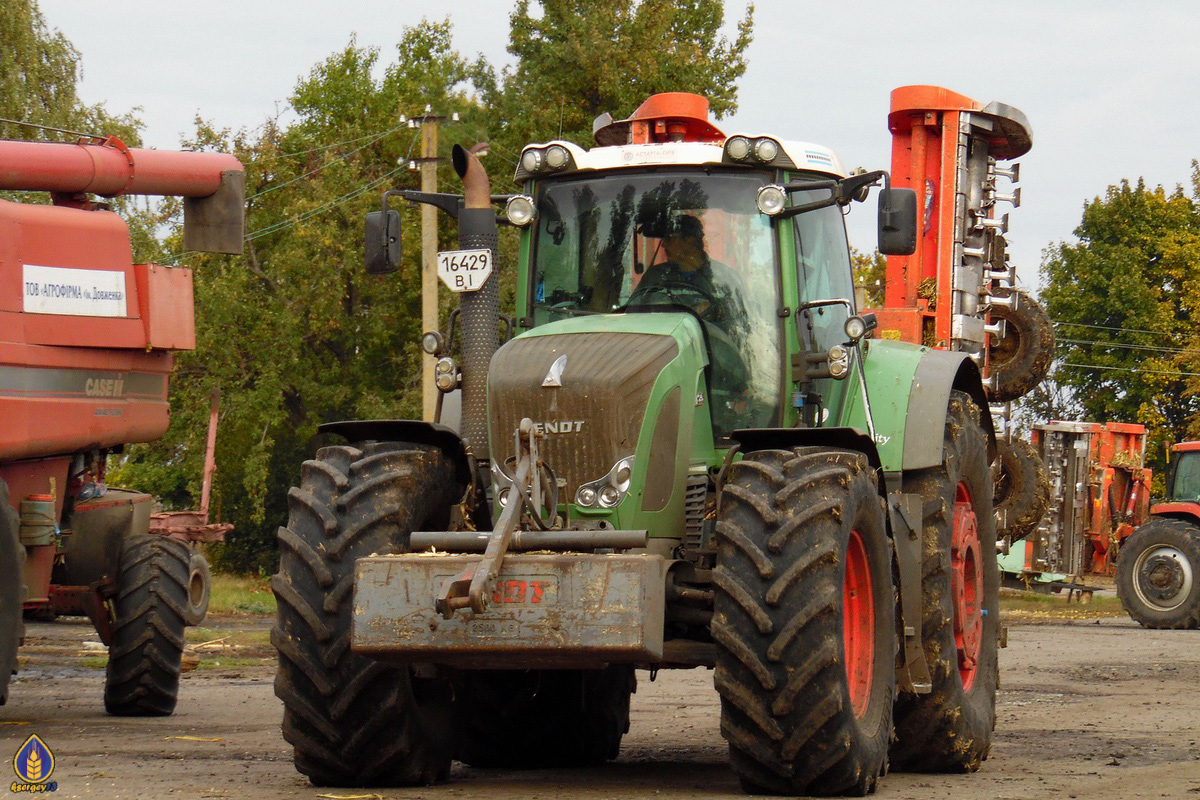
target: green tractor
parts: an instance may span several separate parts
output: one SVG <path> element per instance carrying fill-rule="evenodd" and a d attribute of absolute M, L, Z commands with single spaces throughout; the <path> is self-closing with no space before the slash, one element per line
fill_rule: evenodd
<path fill-rule="evenodd" d="M 866 795 L 889 768 L 931 772 L 975 770 L 989 753 L 997 685 L 998 587 L 990 469 L 995 442 L 978 368 L 966 355 L 872 338 L 873 318 L 857 315 L 843 214 L 881 181 L 878 245 L 883 253 L 911 253 L 916 235 L 916 194 L 889 186 L 886 173 L 849 174 L 829 148 L 765 136 L 725 135 L 711 125 L 704 98 L 672 92 L 651 97 L 627 120 L 598 119 L 591 151 L 561 140 L 524 148 L 516 175 L 523 194 L 495 196 L 475 154 L 454 149 L 465 196 L 401 192 L 409 201 L 433 203 L 459 219 L 460 250 L 439 254 L 439 273 L 463 294 L 449 331 L 425 333 L 422 347 L 437 358 L 440 421 L 347 421 L 323 426 L 346 439 L 305 463 L 280 540 L 277 687 L 297 769 L 319 785 L 414 785 L 446 779 L 453 759 L 475 766 L 532 768 L 599 764 L 618 755 L 638 669 L 712 667 L 733 768 L 747 792 Z M 520 228 L 516 313 L 502 340 L 494 264 L 498 222 Z M 400 258 L 399 214 L 386 205 L 367 219 L 367 268 L 390 272 Z"/>

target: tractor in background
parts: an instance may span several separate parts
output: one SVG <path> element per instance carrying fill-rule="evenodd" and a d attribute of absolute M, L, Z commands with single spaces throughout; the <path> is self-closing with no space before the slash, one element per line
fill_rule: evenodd
<path fill-rule="evenodd" d="M 229 155 L 132 149 L 112 137 L 67 144 L 0 140 L 0 190 L 50 193 L 51 205 L 0 199 L 0 703 L 5 702 L 23 634 L 23 615 L 87 614 L 109 652 L 103 701 L 109 714 L 134 716 L 171 714 L 176 704 L 185 625 L 200 623 L 207 605 L 207 563 L 191 545 L 200 533 L 162 518 L 155 524 L 150 495 L 106 486 L 106 458 L 128 443 L 154 441 L 168 426 L 168 384 L 175 352 L 195 348 L 191 271 L 133 262 L 127 223 L 92 195 L 109 198 L 125 194 L 184 196 L 186 249 L 240 254 L 243 234 L 243 169 L 237 159 Z"/>
<path fill-rule="evenodd" d="M 1135 621 L 1148 628 L 1161 629 L 1194 629 L 1200 626 L 1200 441 L 1177 443 L 1170 449 L 1174 457 L 1168 471 L 1166 500 L 1150 507 L 1151 517 L 1124 540 L 1116 559 L 1117 592 L 1125 609 Z"/>
<path fill-rule="evenodd" d="M 626 119 L 597 118 L 592 149 L 559 140 L 525 146 L 516 171 L 517 194 L 496 196 L 475 152 L 453 152 L 464 195 L 388 191 L 366 224 L 367 269 L 381 274 L 398 269 L 403 237 L 392 196 L 437 206 L 459 220 L 459 249 L 438 254 L 438 275 L 461 299 L 450 330 L 425 332 L 421 347 L 437 358 L 436 385 L 462 416 L 435 420 L 353 420 L 326 424 L 331 443 L 304 464 L 279 541 L 276 687 L 296 768 L 318 785 L 414 785 L 444 780 L 454 758 L 475 766 L 522 768 L 598 764 L 615 757 L 628 724 L 636 669 L 711 668 L 733 769 L 747 792 L 866 795 L 888 769 L 971 772 L 988 756 L 994 724 L 999 621 L 991 472 L 996 442 L 979 365 L 970 353 L 870 337 L 876 319 L 857 310 L 843 215 L 880 183 L 879 250 L 890 255 L 914 252 L 920 215 L 914 191 L 890 186 L 887 172 L 849 174 L 832 149 L 760 133 L 725 134 L 711 123 L 705 98 L 669 92 L 651 97 Z M 520 233 L 515 317 L 502 338 L 497 285 L 497 207 Z"/>

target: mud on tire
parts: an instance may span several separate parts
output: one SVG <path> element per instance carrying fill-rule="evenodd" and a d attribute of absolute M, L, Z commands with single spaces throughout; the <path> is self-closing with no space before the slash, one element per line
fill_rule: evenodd
<path fill-rule="evenodd" d="M 1054 353 L 1054 337 L 1053 326 L 1044 308 L 1026 292 L 1011 287 L 997 288 L 993 293 L 997 297 L 1014 299 L 1014 307 L 994 305 L 989 313 L 994 320 L 1005 320 L 1007 329 L 1004 337 L 991 348 L 989 370 L 995 381 L 995 388 L 989 392 L 989 402 L 1005 402 L 1021 398 L 1043 381 L 1048 373 Z"/>
<path fill-rule="evenodd" d="M 1044 462 L 1031 443 L 1022 439 L 1014 439 L 1010 441 L 997 441 L 997 447 L 1000 472 L 996 480 L 993 494 L 994 510 L 999 518 L 1003 512 L 1004 525 L 997 530 L 997 537 L 1011 541 L 1023 538 L 1036 529 L 1049 505 L 1050 486 Z"/>
<path fill-rule="evenodd" d="M 419 526 L 445 527 L 450 506 L 462 495 L 450 463 L 440 451 L 423 445 L 373 442 L 354 446 L 326 447 L 303 465 L 300 486 L 289 490 L 289 524 L 279 530 L 280 570 L 271 583 L 279 605 L 272 641 L 280 656 L 274 691 L 284 704 L 283 736 L 294 748 L 294 766 L 317 786 L 424 785 L 447 777 L 452 755 L 451 691 L 448 682 L 414 677 L 408 668 L 387 666 L 350 652 L 353 570 L 355 559 L 374 553 L 405 552 L 411 532 Z"/>
<path fill-rule="evenodd" d="M 23 570 L 25 552 L 18 537 L 19 517 L 9 503 L 9 491 L 6 483 L 0 479 L 0 705 L 5 705 L 7 698 L 7 691 L 11 676 L 17 665 L 17 653 L 23 632 L 22 612 L 24 597 Z"/>
<path fill-rule="evenodd" d="M 931 694 L 899 693 L 895 711 L 895 740 L 891 749 L 892 768 L 935 773 L 974 771 L 988 755 L 995 718 L 995 696 L 998 684 L 998 571 L 986 435 L 980 423 L 980 410 L 965 393 L 952 392 L 945 429 L 943 465 L 906 476 L 903 490 L 920 494 L 923 499 L 922 630 L 925 655 L 932 678 Z M 969 518 L 974 517 L 974 535 L 967 530 Z M 956 605 L 956 592 L 965 602 Z"/>
<path fill-rule="evenodd" d="M 113 601 L 113 639 L 109 649 L 104 698 L 107 713 L 119 716 L 166 716 L 174 711 L 178 694 L 184 638 L 190 551 L 185 544 L 165 536 L 139 533 L 130 537 L 123 543 L 117 584 L 118 592 Z"/>
<path fill-rule="evenodd" d="M 711 631 L 717 646 L 715 682 L 721 697 L 721 731 L 729 743 L 731 762 L 745 789 L 751 793 L 863 795 L 873 790 L 885 769 L 894 692 L 895 627 L 890 545 L 874 473 L 861 453 L 810 447 L 750 452 L 730 470 L 717 519 L 718 554 L 715 572 L 715 610 Z"/>
<path fill-rule="evenodd" d="M 1122 545 L 1118 555 L 1116 570 L 1117 593 L 1127 613 L 1142 626 L 1154 629 L 1194 629 L 1200 626 L 1200 529 L 1188 522 L 1176 519 L 1156 517 L 1138 528 Z"/>
<path fill-rule="evenodd" d="M 470 766 L 537 769 L 543 768 L 596 766 L 617 757 L 622 736 L 629 730 L 630 696 L 637 686 L 632 666 L 613 665 L 601 670 L 464 670 L 455 680 L 455 708 L 460 744 L 457 758 Z"/>

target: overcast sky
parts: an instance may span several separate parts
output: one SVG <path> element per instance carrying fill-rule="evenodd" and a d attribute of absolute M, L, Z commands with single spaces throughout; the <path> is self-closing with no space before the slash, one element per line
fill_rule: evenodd
<path fill-rule="evenodd" d="M 891 149 L 886 123 L 890 90 L 905 84 L 939 84 L 982 102 L 999 101 L 1022 110 L 1031 122 L 1035 147 L 1021 159 L 1022 207 L 1011 213 L 1010 250 L 1023 285 L 1035 285 L 1043 247 L 1070 238 L 1084 203 L 1124 177 L 1169 188 L 1190 182 L 1191 159 L 1200 157 L 1200 60 L 1194 56 L 1200 37 L 1200 3 L 1195 0 L 1009 0 L 993 3 L 855 0 L 756 0 L 754 40 L 740 88 L 738 113 L 717 124 L 724 130 L 768 133 L 834 147 L 848 167 L 887 168 Z M 146 146 L 175 149 L 197 113 L 221 127 L 256 127 L 282 107 L 299 78 L 356 34 L 361 45 L 378 45 L 387 60 L 404 27 L 426 17 L 453 21 L 455 46 L 467 57 L 482 53 L 494 64 L 506 64 L 509 1 L 453 0 L 441 4 L 408 0 L 343 0 L 338 4 L 308 0 L 124 0 L 118 5 L 78 0 L 39 0 L 47 24 L 62 31 L 81 52 L 84 77 L 80 92 L 86 103 L 104 102 L 115 113 L 140 105 Z M 851 242 L 864 250 L 874 246 L 870 210 L 860 208 L 851 216 Z M 744 0 L 726 0 L 728 27 L 744 13 Z M 611 109 L 620 118 L 633 109 Z"/>

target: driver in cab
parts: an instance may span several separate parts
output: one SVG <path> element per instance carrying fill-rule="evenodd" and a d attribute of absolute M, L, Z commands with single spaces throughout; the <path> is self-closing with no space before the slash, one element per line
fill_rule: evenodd
<path fill-rule="evenodd" d="M 737 331 L 746 323 L 746 313 L 741 291 L 741 279 L 730 267 L 710 258 L 705 250 L 703 224 L 694 215 L 680 215 L 673 220 L 662 238 L 662 247 L 668 260 L 650 266 L 630 297 L 630 304 L 660 302 L 663 295 L 671 302 L 691 307 L 701 318 L 718 325 L 730 333 Z"/>

